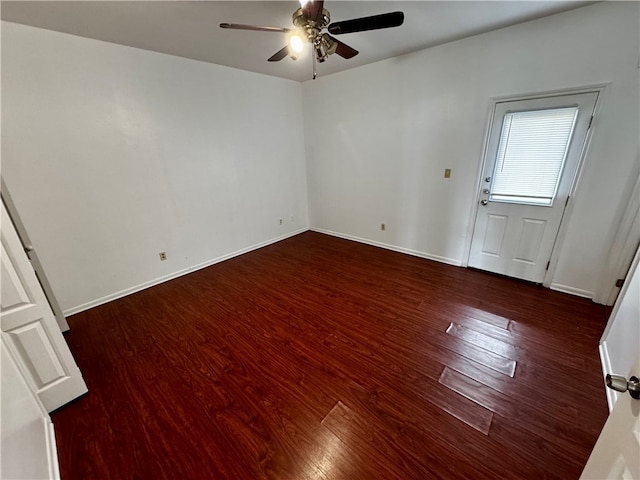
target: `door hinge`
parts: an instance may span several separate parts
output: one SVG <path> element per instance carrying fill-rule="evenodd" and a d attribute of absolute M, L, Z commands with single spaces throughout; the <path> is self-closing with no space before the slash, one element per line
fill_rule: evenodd
<path fill-rule="evenodd" d="M 594 116 L 592 115 L 589 122 L 588 129 L 590 129 L 592 125 L 594 118 Z"/>
<path fill-rule="evenodd" d="M 567 196 L 567 198 L 565 204 L 565 208 L 566 208 L 569 202 L 570 196 Z"/>
<path fill-rule="evenodd" d="M 546 266 L 545 270 L 548 270 L 550 266 L 550 262 L 549 260 Z"/>
<path fill-rule="evenodd" d="M 615 285 L 617 288 L 621 288 L 624 284 L 624 279 L 617 279 Z"/>

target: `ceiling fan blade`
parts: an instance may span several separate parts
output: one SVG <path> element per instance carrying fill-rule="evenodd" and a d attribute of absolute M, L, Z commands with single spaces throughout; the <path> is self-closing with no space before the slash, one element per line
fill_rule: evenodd
<path fill-rule="evenodd" d="M 283 33 L 287 33 L 291 31 L 291 29 L 278 27 L 249 25 L 228 23 L 221 23 L 219 27 L 226 29 L 237 29 L 241 30 L 262 31 L 274 32 Z"/>
<path fill-rule="evenodd" d="M 404 20 L 404 14 L 400 11 L 389 13 L 337 22 L 333 23 L 328 26 L 328 31 L 333 34 L 344 34 L 370 30 L 382 29 L 386 28 L 395 27 L 402 25 Z"/>
<path fill-rule="evenodd" d="M 281 60 L 287 56 L 289 52 L 288 51 L 288 45 L 287 45 L 273 55 L 267 60 L 270 62 L 276 62 Z"/>
<path fill-rule="evenodd" d="M 309 20 L 313 21 L 317 24 L 321 22 L 322 17 L 323 7 L 323 0 L 309 0 L 302 9 L 304 17 Z"/>
<path fill-rule="evenodd" d="M 349 59 L 355 56 L 359 53 L 358 51 L 337 39 L 327 34 L 327 36 L 331 41 L 336 43 L 337 45 L 335 53 L 344 58 Z"/>

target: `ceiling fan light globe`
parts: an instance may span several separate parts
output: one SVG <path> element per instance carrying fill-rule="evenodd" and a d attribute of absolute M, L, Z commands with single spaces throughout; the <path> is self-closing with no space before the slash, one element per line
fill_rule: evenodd
<path fill-rule="evenodd" d="M 303 51 L 305 41 L 299 33 L 295 33 L 289 37 L 289 46 L 292 53 L 299 54 Z"/>

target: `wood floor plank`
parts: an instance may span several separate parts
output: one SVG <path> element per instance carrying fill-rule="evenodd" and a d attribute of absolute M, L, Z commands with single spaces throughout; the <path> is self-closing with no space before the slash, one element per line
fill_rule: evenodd
<path fill-rule="evenodd" d="M 517 335 L 505 328 L 495 327 L 489 323 L 470 317 L 461 315 L 456 317 L 455 324 L 459 324 L 477 332 L 482 333 L 493 338 L 515 346 L 520 343 L 519 338 Z"/>
<path fill-rule="evenodd" d="M 484 334 L 454 323 L 451 323 L 445 332 L 460 339 L 473 344 L 491 352 L 511 360 L 516 360 L 516 348 L 508 343 L 496 339 Z"/>
<path fill-rule="evenodd" d="M 360 416 L 339 400 L 322 421 L 322 425 L 327 428 L 351 450 L 355 451 L 361 461 L 373 467 L 375 473 L 371 473 L 369 478 L 391 479 L 410 478 L 414 479 L 433 477 L 435 473 L 424 466 L 416 462 L 396 443 L 392 441 L 384 434 L 380 434 L 374 426 L 375 422 Z"/>
<path fill-rule="evenodd" d="M 70 317 L 71 332 L 64 334 L 89 387 L 88 395 L 53 413 L 62 479 L 140 478 L 344 480 L 448 478 L 578 478 L 608 413 L 596 347 L 609 311 L 591 302 L 515 280 L 438 263 L 313 232 L 307 232 Z M 445 332 L 453 322 L 458 337 Z"/>
<path fill-rule="evenodd" d="M 559 389 L 549 388 L 535 391 L 527 387 L 527 382 L 521 382 L 519 378 L 514 381 L 507 377 L 472 361 L 464 358 L 446 360 L 446 369 L 452 369 L 474 380 L 495 390 L 519 403 L 546 413 L 550 410 L 554 410 L 554 416 L 562 418 L 569 422 L 577 422 L 582 414 L 587 415 L 597 414 L 597 410 L 588 410 L 580 409 L 579 404 L 583 404 L 583 398 L 578 399 L 565 394 L 559 395 Z"/>
<path fill-rule="evenodd" d="M 446 343 L 446 347 L 472 360 L 507 376 L 513 377 L 516 369 L 516 362 L 513 360 L 492 352 L 467 341 L 451 335 Z"/>
<path fill-rule="evenodd" d="M 441 377 L 440 382 L 458 393 L 491 411 L 513 420 L 526 419 L 522 424 L 526 425 L 526 429 L 543 437 L 549 438 L 551 442 L 561 447 L 574 442 L 580 443 L 580 436 L 588 436 L 573 422 L 564 422 L 562 418 L 557 420 L 554 425 L 550 425 L 546 418 L 548 414 L 516 403 L 504 397 L 498 392 L 483 384 L 454 370 L 445 368 Z"/>
<path fill-rule="evenodd" d="M 492 412 L 476 401 L 474 397 L 459 396 L 441 389 L 437 386 L 433 386 L 426 394 L 427 400 L 461 421 L 482 433 L 488 435 L 493 416 Z M 460 393 L 453 389 L 453 392 Z M 443 383 L 446 387 L 450 386 Z"/>
<path fill-rule="evenodd" d="M 461 318 L 465 318 L 501 329 L 508 330 L 511 320 L 502 316 L 494 314 L 490 312 L 481 309 L 463 305 L 459 305 L 456 310 Z"/>

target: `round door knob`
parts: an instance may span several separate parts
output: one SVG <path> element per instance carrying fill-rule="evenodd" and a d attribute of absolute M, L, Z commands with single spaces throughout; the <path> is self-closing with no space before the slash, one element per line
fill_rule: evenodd
<path fill-rule="evenodd" d="M 629 381 L 623 376 L 617 375 L 607 374 L 605 379 L 607 387 L 619 392 L 623 392 L 628 391 L 631 396 L 635 399 L 640 399 L 640 380 L 634 376 L 630 377 Z"/>
<path fill-rule="evenodd" d="M 481 205 L 486 206 L 488 203 L 489 202 L 485 199 L 484 199 L 480 201 Z"/>

